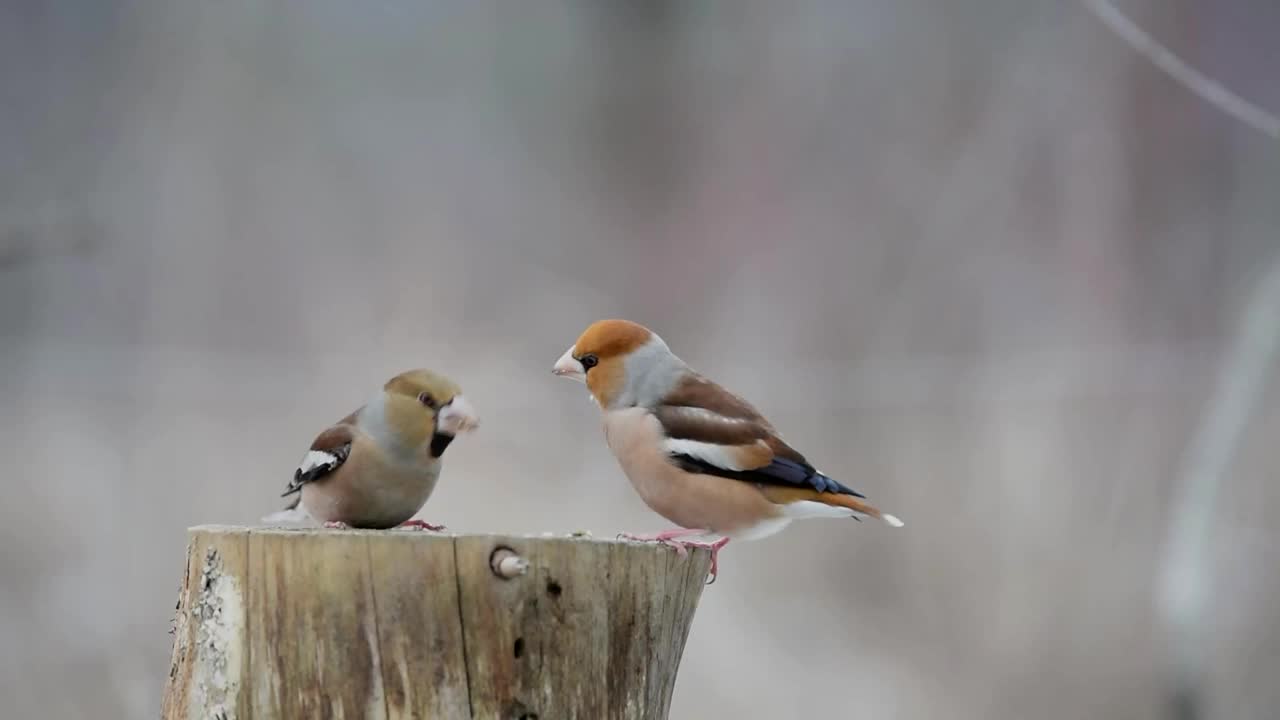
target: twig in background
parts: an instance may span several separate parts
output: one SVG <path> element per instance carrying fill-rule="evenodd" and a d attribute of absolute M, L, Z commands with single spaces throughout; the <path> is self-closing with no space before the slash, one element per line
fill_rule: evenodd
<path fill-rule="evenodd" d="M 1110 29 L 1151 62 L 1184 86 L 1225 113 L 1274 139 L 1280 139 L 1280 118 L 1238 96 L 1216 81 L 1193 68 L 1157 41 L 1149 34 L 1105 0 L 1081 0 L 1086 8 Z"/>
<path fill-rule="evenodd" d="M 1200 687 L 1206 650 L 1203 634 L 1205 612 L 1210 584 L 1206 561 L 1216 495 L 1237 451 L 1240 440 L 1264 390 L 1280 346 L 1280 260 L 1276 260 L 1257 287 L 1246 309 L 1234 342 L 1224 360 L 1205 413 L 1183 460 L 1159 588 L 1159 610 L 1172 642 L 1174 669 L 1174 716 L 1187 719 L 1199 717 Z"/>

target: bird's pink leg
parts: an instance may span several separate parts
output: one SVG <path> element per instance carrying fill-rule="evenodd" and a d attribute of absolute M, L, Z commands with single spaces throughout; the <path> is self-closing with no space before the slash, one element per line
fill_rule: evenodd
<path fill-rule="evenodd" d="M 411 519 L 396 527 L 401 528 L 415 528 L 421 530 L 436 532 L 445 530 L 447 526 L 433 524 L 417 519 Z"/>
<path fill-rule="evenodd" d="M 676 539 L 692 535 L 709 534 L 711 530 L 699 529 L 675 529 L 649 535 L 636 535 L 628 533 L 622 533 L 618 537 L 632 540 L 648 542 L 657 542 L 675 549 L 681 557 L 687 554 L 688 548 L 699 548 L 711 550 L 711 566 L 709 572 L 711 580 L 708 584 L 713 583 L 718 575 L 718 552 L 729 542 L 730 538 L 725 537 L 713 542 L 703 542 L 692 540 L 682 540 Z"/>
<path fill-rule="evenodd" d="M 323 528 L 336 529 L 351 529 L 350 525 L 344 522 L 340 521 L 328 521 L 323 524 Z"/>
<path fill-rule="evenodd" d="M 641 535 L 628 533 L 622 533 L 617 536 L 620 538 L 643 542 L 656 542 L 676 548 L 684 553 L 681 543 L 672 542 L 673 539 L 692 535 L 708 534 L 710 530 L 702 529 L 681 528 L 661 532 L 654 534 Z"/>
<path fill-rule="evenodd" d="M 729 543 L 730 538 L 724 537 L 719 540 L 710 543 L 693 541 L 681 541 L 685 546 L 689 547 L 704 548 L 710 550 L 711 556 L 711 565 L 709 569 L 710 580 L 707 584 L 713 584 L 718 576 L 718 554 L 721 549 Z"/>

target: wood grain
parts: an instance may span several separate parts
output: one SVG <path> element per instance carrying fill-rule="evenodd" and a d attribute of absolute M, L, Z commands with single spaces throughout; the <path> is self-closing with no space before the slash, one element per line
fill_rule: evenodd
<path fill-rule="evenodd" d="M 382 663 L 382 674 L 387 700 L 387 714 L 390 720 L 455 717 L 459 709 L 469 707 L 466 669 L 461 627 L 453 542 L 423 542 L 421 538 L 400 533 L 395 536 L 368 540 L 373 573 Z"/>
<path fill-rule="evenodd" d="M 179 599 L 170 676 L 166 686 L 163 717 L 232 720 L 290 718 L 369 718 L 376 720 L 459 718 L 530 720 L 560 718 L 666 719 L 679 662 L 710 562 L 705 550 L 681 557 L 666 547 L 580 538 L 445 535 L 404 531 L 298 530 L 201 527 L 191 529 L 187 565 Z M 490 557 L 498 547 L 514 551 L 530 564 L 525 574 L 503 579 L 490 569 Z"/>

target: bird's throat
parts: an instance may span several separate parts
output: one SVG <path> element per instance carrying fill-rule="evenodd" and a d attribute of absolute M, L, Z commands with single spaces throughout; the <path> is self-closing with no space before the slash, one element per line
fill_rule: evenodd
<path fill-rule="evenodd" d="M 455 436 L 437 432 L 435 432 L 431 438 L 429 449 L 431 457 L 436 458 L 441 457 L 450 444 L 453 440 Z"/>

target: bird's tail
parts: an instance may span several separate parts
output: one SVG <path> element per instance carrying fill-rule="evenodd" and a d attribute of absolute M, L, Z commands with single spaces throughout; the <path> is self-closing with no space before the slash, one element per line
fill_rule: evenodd
<path fill-rule="evenodd" d="M 822 493 L 820 499 L 824 503 L 848 508 L 858 514 L 880 519 L 892 527 L 903 527 L 905 523 L 895 515 L 883 512 L 863 499 L 848 494 Z"/>
<path fill-rule="evenodd" d="M 770 486 L 762 486 L 761 490 L 770 501 L 795 508 L 807 508 L 794 516 L 827 517 L 836 517 L 847 516 L 838 511 L 831 512 L 833 508 L 843 508 L 851 511 L 854 518 L 859 519 L 863 516 L 878 518 L 893 527 L 904 527 L 903 521 L 894 515 L 882 511 L 861 497 L 845 493 L 821 492 L 811 489 Z M 811 512 L 821 509 L 821 505 L 829 506 L 822 512 Z M 801 501 L 808 501 L 801 506 Z"/>
<path fill-rule="evenodd" d="M 261 518 L 261 522 L 269 524 L 284 523 L 292 524 L 305 522 L 309 520 L 310 516 L 300 504 L 300 497 L 295 497 L 292 501 L 285 509 L 272 513 Z"/>

